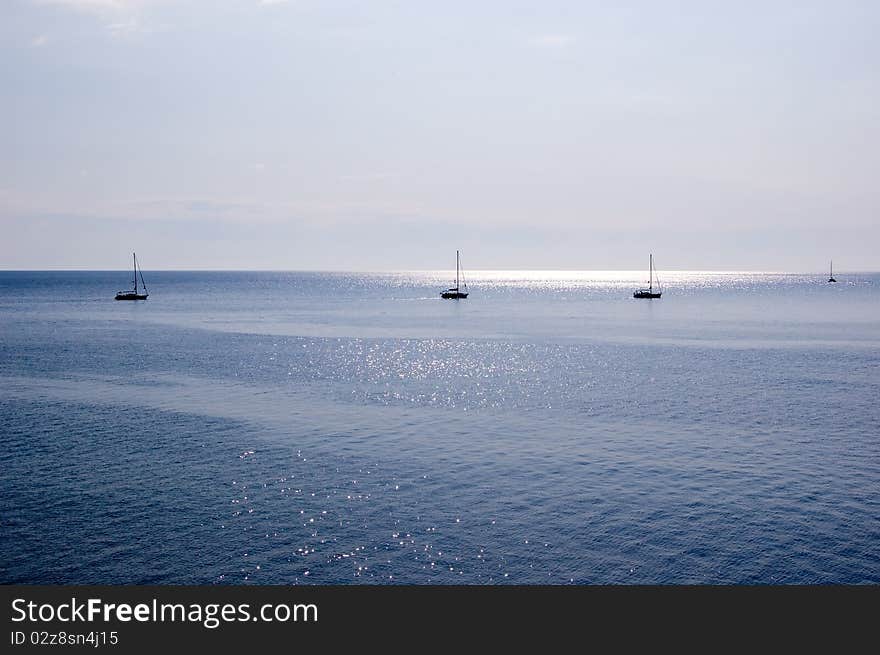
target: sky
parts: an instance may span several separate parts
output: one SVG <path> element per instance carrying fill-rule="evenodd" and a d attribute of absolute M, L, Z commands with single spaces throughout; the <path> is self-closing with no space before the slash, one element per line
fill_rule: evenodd
<path fill-rule="evenodd" d="M 644 269 L 651 251 L 660 270 L 823 271 L 833 258 L 836 271 L 880 271 L 880 38 L 880 2 L 682 1 L 607 2 L 254 0 L 1 0 L 0 10 L 0 269 L 125 269 L 134 250 L 145 269 L 407 270 L 453 268 L 458 248 L 468 269 Z"/>

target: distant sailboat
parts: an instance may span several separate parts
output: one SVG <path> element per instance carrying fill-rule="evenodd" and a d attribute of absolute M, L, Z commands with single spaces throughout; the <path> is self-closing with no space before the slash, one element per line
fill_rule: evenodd
<path fill-rule="evenodd" d="M 639 299 L 646 299 L 661 298 L 662 292 L 660 286 L 659 276 L 658 278 L 658 288 L 655 292 L 653 288 L 654 269 L 653 262 L 653 257 L 652 253 L 649 257 L 649 287 L 637 290 L 633 293 L 633 297 Z"/>
<path fill-rule="evenodd" d="M 117 292 L 114 300 L 143 300 L 147 299 L 148 295 L 147 289 L 143 279 L 143 275 L 138 266 L 135 253 L 133 253 L 134 270 L 133 277 L 133 289 L 131 290 Z M 138 275 L 140 275 L 141 284 L 143 287 L 143 293 L 138 293 Z"/>
<path fill-rule="evenodd" d="M 828 282 L 830 283 L 834 283 L 837 281 L 836 280 L 833 275 L 833 259 L 830 264 L 830 270 Z"/>
<path fill-rule="evenodd" d="M 461 291 L 460 278 L 461 277 L 463 281 L 463 274 L 460 273 L 460 255 L 458 249 L 456 252 L 456 275 L 455 286 L 441 293 L 441 298 L 446 299 L 464 299 L 468 297 L 468 291 Z M 463 282 L 464 289 L 467 289 L 467 283 Z"/>

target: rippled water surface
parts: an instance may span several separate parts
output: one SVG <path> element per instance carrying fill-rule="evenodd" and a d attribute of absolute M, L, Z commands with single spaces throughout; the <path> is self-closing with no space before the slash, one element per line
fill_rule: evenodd
<path fill-rule="evenodd" d="M 112 295 L 128 281 L 126 272 L 0 272 L 0 583 L 551 583 L 880 583 L 880 274 L 839 274 L 836 286 L 820 275 L 661 272 L 663 299 L 634 300 L 631 291 L 642 283 L 641 272 L 473 272 L 469 278 L 471 296 L 465 301 L 439 300 L 450 274 L 145 272 L 151 295 L 146 302 L 115 302 Z"/>

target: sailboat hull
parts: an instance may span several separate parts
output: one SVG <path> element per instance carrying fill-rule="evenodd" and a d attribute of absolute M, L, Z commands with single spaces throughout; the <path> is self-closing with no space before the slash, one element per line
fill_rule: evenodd
<path fill-rule="evenodd" d="M 440 294 L 442 299 L 463 299 L 468 297 L 468 293 L 464 292 L 454 292 L 448 291 Z"/>
<path fill-rule="evenodd" d="M 115 300 L 146 300 L 149 294 L 139 294 L 132 292 L 120 292 L 115 295 Z"/>
<path fill-rule="evenodd" d="M 633 293 L 633 297 L 639 299 L 651 299 L 660 298 L 663 292 L 641 291 L 637 291 Z"/>

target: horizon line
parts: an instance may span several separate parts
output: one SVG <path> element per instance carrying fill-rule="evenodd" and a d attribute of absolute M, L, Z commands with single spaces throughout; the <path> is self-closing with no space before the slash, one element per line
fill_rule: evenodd
<path fill-rule="evenodd" d="M 407 273 L 433 273 L 454 270 L 454 268 L 408 269 L 335 269 L 325 268 L 303 269 L 269 268 L 166 268 L 147 268 L 146 271 L 161 272 L 238 272 L 291 273 L 359 273 L 382 274 Z M 492 268 L 490 269 L 467 269 L 472 273 L 504 273 L 508 272 L 525 273 L 605 273 L 640 272 L 644 269 L 598 269 L 554 268 Z M 742 273 L 765 274 L 807 274 L 826 275 L 827 271 L 743 269 L 686 269 L 662 268 L 657 270 L 673 273 Z M 0 266 L 0 272 L 126 272 L 129 268 L 95 268 L 77 267 L 31 268 L 7 268 Z M 880 274 L 880 270 L 839 270 L 837 274 Z"/>

